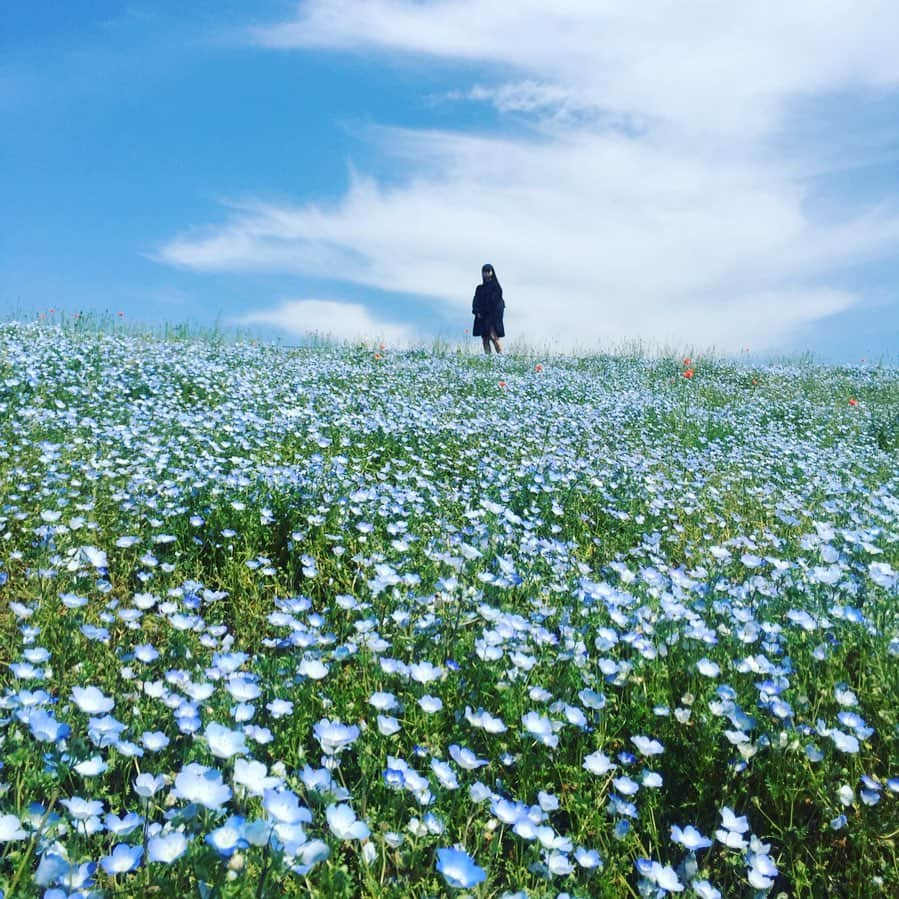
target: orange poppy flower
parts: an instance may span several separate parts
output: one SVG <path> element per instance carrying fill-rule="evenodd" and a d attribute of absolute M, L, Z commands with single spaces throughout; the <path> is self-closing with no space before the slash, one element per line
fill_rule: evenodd
<path fill-rule="evenodd" d="M 694 368 L 687 368 L 683 373 L 683 377 L 688 379 L 692 379 L 694 375 Z"/>

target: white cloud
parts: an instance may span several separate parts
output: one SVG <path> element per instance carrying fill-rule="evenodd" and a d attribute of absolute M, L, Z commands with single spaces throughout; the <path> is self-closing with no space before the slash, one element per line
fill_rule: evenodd
<path fill-rule="evenodd" d="M 366 308 L 358 304 L 315 299 L 294 299 L 285 301 L 276 307 L 247 314 L 234 319 L 235 324 L 262 324 L 277 327 L 291 334 L 302 335 L 315 335 L 349 341 L 361 340 L 367 342 L 383 341 L 392 346 L 407 346 L 415 342 L 414 330 L 402 324 L 380 321 L 371 316 Z"/>
<path fill-rule="evenodd" d="M 618 343 L 633 338 L 730 350 L 773 346 L 804 324 L 850 307 L 856 297 L 822 287 L 833 272 L 898 250 L 899 213 L 888 207 L 819 220 L 809 212 L 807 172 L 820 176 L 821 156 L 792 148 L 788 157 L 776 149 L 790 129 L 795 99 L 840 90 L 882 89 L 899 83 L 899 59 L 892 36 L 899 32 L 899 6 L 878 0 L 798 0 L 786 5 L 765 0 L 742 6 L 655 0 L 625 7 L 611 0 L 449 0 L 427 3 L 408 0 L 312 0 L 299 5 L 296 20 L 254 31 L 256 42 L 279 48 L 327 47 L 363 53 L 412 54 L 481 63 L 504 79 L 461 86 L 451 97 L 493 103 L 499 111 L 531 116 L 538 126 L 529 138 L 373 128 L 370 139 L 409 174 L 404 184 L 390 188 L 356 174 L 344 198 L 332 207 L 254 203 L 234 208 L 229 221 L 205 233 L 187 232 L 161 248 L 161 260 L 198 269 L 270 269 L 327 276 L 435 300 L 466 326 L 471 290 L 483 261 L 495 263 L 507 295 L 509 333 L 534 342 Z"/>

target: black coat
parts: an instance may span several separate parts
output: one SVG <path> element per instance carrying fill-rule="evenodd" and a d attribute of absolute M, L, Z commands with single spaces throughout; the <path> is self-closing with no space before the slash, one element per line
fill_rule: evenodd
<path fill-rule="evenodd" d="M 503 299 L 501 286 L 494 279 L 487 283 L 477 285 L 472 304 L 472 312 L 475 317 L 472 332 L 472 336 L 491 336 L 491 330 L 499 337 L 504 337 L 503 315 L 505 304 Z"/>

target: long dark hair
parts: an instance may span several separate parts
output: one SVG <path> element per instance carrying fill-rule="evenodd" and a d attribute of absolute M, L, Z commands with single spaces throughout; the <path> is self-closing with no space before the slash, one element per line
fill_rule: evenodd
<path fill-rule="evenodd" d="M 484 264 L 482 267 L 482 283 L 487 284 L 488 282 L 485 276 L 485 271 L 491 271 L 493 274 L 492 282 L 495 286 L 495 289 L 501 293 L 501 286 L 494 267 L 490 264 Z"/>

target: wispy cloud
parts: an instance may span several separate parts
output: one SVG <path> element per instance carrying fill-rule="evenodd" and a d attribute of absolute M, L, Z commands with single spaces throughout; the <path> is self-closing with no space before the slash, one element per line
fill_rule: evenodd
<path fill-rule="evenodd" d="M 778 344 L 796 327 L 849 308 L 857 297 L 822 286 L 839 268 L 898 252 L 899 211 L 886 207 L 815 218 L 809 211 L 805 164 L 819 175 L 815 154 L 779 150 L 797 100 L 833 92 L 894 89 L 899 82 L 899 59 L 892 36 L 899 31 L 899 8 L 888 2 L 761 2 L 745 7 L 649 2 L 630 7 L 600 0 L 540 1 L 462 0 L 425 3 L 400 0 L 312 0 L 299 5 L 296 20 L 254 30 L 253 40 L 273 48 L 325 47 L 363 53 L 409 54 L 482 63 L 476 84 L 461 85 L 452 98 L 493 103 L 499 111 L 528 116 L 539 126 L 527 137 L 373 128 L 370 139 L 409 174 L 399 188 L 356 174 L 343 200 L 330 207 L 255 203 L 236 208 L 228 221 L 206 232 L 186 232 L 161 248 L 159 259 L 197 269 L 273 269 L 323 275 L 420 297 L 459 311 L 461 331 L 472 281 L 484 259 L 494 262 L 507 290 L 511 329 L 537 339 L 619 342 L 634 337 L 734 350 L 750 342 L 756 348 Z"/>
<path fill-rule="evenodd" d="M 378 320 L 362 305 L 350 303 L 313 299 L 293 299 L 285 301 L 273 308 L 258 311 L 234 318 L 232 323 L 243 325 L 261 324 L 275 327 L 294 335 L 320 335 L 342 340 L 385 341 L 392 346 L 408 346 L 416 341 L 415 331 L 406 325 Z"/>

